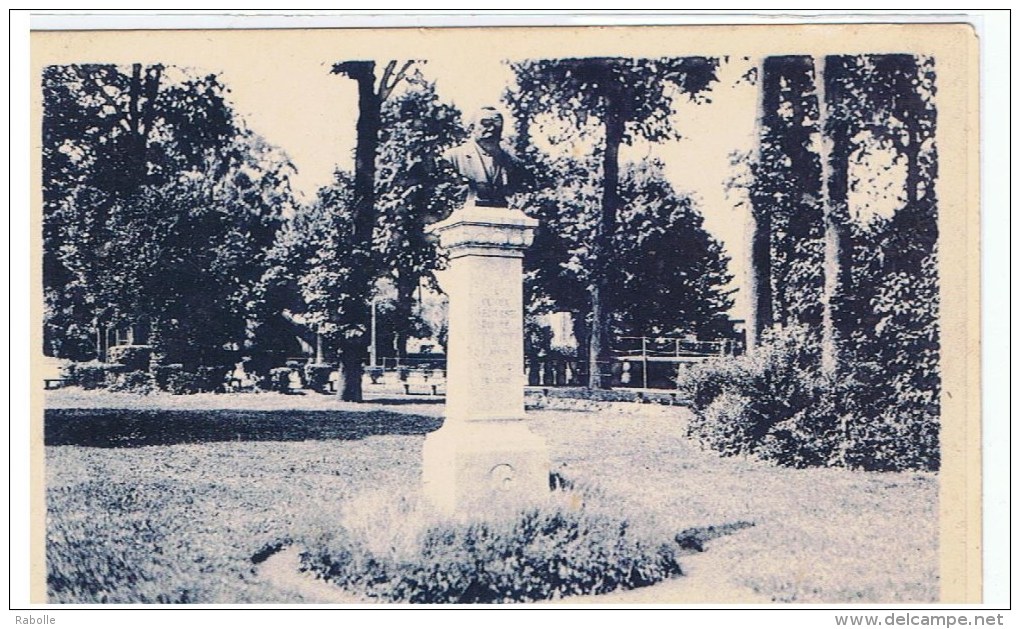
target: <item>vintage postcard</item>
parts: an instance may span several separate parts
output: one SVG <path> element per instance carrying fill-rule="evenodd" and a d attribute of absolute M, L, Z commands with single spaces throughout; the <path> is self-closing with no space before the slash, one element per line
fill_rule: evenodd
<path fill-rule="evenodd" d="M 33 278 L 33 602 L 46 604 L 365 605 L 427 604 L 724 605 L 981 603 L 982 594 L 979 303 L 978 39 L 968 23 L 677 26 L 33 31 L 31 35 Z"/>

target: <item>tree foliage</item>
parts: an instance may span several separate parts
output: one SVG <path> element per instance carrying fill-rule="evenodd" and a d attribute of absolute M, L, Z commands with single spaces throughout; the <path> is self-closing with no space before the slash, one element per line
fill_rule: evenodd
<path fill-rule="evenodd" d="M 730 295 L 734 289 L 724 288 L 732 278 L 727 269 L 728 259 L 718 241 L 704 230 L 702 216 L 690 197 L 678 194 L 664 176 L 658 163 L 626 169 L 621 186 L 621 195 L 624 200 L 615 241 L 618 247 L 616 252 L 617 282 L 612 286 L 610 303 L 614 316 L 614 331 L 621 336 L 669 336 L 692 335 L 709 340 L 732 334 L 732 325 L 727 314 L 733 303 Z"/>
<path fill-rule="evenodd" d="M 346 354 L 352 363 L 364 353 L 370 340 L 372 298 L 381 297 L 377 310 L 380 338 L 396 337 L 397 344 L 405 355 L 407 337 L 425 333 L 426 321 L 414 307 L 414 293 L 422 280 L 433 288 L 437 286 L 433 273 L 442 263 L 433 240 L 426 236 L 425 226 L 450 210 L 459 194 L 459 184 L 451 171 L 437 167 L 439 154 L 463 137 L 458 110 L 439 101 L 433 85 L 407 66 L 398 72 L 391 63 L 374 89 L 381 98 L 373 170 L 372 230 L 366 239 L 367 210 L 358 175 L 337 171 L 333 183 L 319 190 L 314 202 L 300 207 L 282 228 L 270 254 L 271 266 L 261 286 L 266 297 L 289 311 L 292 324 L 275 323 L 293 335 L 293 321 L 325 342 L 327 359 L 343 361 Z M 343 73 L 354 72 L 367 87 L 366 69 L 360 65 L 343 64 Z M 263 330 L 270 339 L 278 336 L 270 325 Z M 396 290 L 392 297 L 380 288 L 392 285 Z"/>
<path fill-rule="evenodd" d="M 322 334 L 336 345 L 342 338 L 366 333 L 365 322 L 353 315 L 353 303 L 363 301 L 362 297 L 353 292 L 350 285 L 353 274 L 351 252 L 356 245 L 353 239 L 353 179 L 349 173 L 335 171 L 333 183 L 319 190 L 314 201 L 299 207 L 281 229 L 269 256 L 272 265 L 265 277 L 266 291 L 276 291 L 277 301 L 282 308 L 299 315 L 308 329 Z"/>
<path fill-rule="evenodd" d="M 848 363 L 868 385 L 855 393 L 862 412 L 857 424 L 876 430 L 891 430 L 889 438 L 902 438 L 904 432 L 938 446 L 939 398 L 940 393 L 937 243 L 937 201 L 934 188 L 937 175 L 935 84 L 934 60 L 905 54 L 829 57 L 826 78 L 834 109 L 826 131 L 847 138 L 848 163 L 863 161 L 872 153 L 892 154 L 892 165 L 883 170 L 849 171 L 846 176 L 849 193 L 875 185 L 879 176 L 889 177 L 895 165 L 903 173 L 896 187 L 882 198 L 896 209 L 891 212 L 866 212 L 848 205 L 842 289 L 835 307 L 839 338 Z"/>
<path fill-rule="evenodd" d="M 569 122 L 576 128 L 605 125 L 608 119 L 618 120 L 623 126 L 621 141 L 629 144 L 640 138 L 655 142 L 677 137 L 678 133 L 669 120 L 673 107 L 673 98 L 681 95 L 696 99 L 709 88 L 715 77 L 718 59 L 701 57 L 651 59 L 629 58 L 600 58 L 532 60 L 512 64 L 518 87 L 508 94 L 508 102 L 514 110 L 519 129 L 527 128 L 539 115 L 548 114 Z"/>
<path fill-rule="evenodd" d="M 246 129 L 225 98 L 225 89 L 215 75 L 200 76 L 179 68 L 135 64 L 131 66 L 49 66 L 43 73 L 44 284 L 47 301 L 47 351 L 74 358 L 102 357 L 104 331 L 111 326 L 143 323 L 152 328 L 158 355 L 167 360 L 195 364 L 221 364 L 234 358 L 244 341 L 253 288 L 262 271 L 265 250 L 272 241 L 282 212 L 290 204 L 289 165 L 284 156 Z M 90 346 L 83 338 L 84 333 L 100 339 Z"/>
<path fill-rule="evenodd" d="M 659 163 L 626 165 L 620 187 L 623 204 L 614 236 L 613 263 L 608 277 L 606 305 L 613 314 L 611 328 L 616 336 L 673 335 L 695 335 L 708 339 L 732 332 L 727 313 L 733 302 L 725 286 L 731 278 L 721 244 L 705 231 L 701 214 L 690 198 L 676 192 L 663 174 Z M 531 166 L 556 180 L 556 187 L 543 187 L 516 200 L 533 211 L 541 221 L 534 245 L 525 259 L 526 298 L 531 314 L 554 311 L 572 312 L 575 322 L 575 334 L 583 344 L 587 328 L 585 319 L 590 315 L 590 288 L 593 281 L 591 236 L 599 205 L 599 190 L 592 170 L 570 157 L 543 160 Z"/>
<path fill-rule="evenodd" d="M 775 338 L 797 339 L 798 350 L 817 357 L 812 349 L 824 336 L 811 309 L 789 307 L 819 303 L 817 190 L 827 201 L 826 213 L 836 226 L 838 249 L 831 301 L 838 360 L 833 373 L 819 373 L 819 362 L 808 361 L 797 376 L 817 383 L 817 397 L 800 399 L 796 405 L 742 385 L 736 377 L 725 398 L 702 399 L 703 412 L 731 418 L 754 407 L 764 429 L 733 441 L 735 433 L 726 432 L 724 441 L 742 451 L 767 452 L 766 439 L 785 441 L 780 459 L 798 464 L 838 464 L 876 469 L 937 468 L 939 464 L 939 285 L 937 265 L 937 154 L 935 144 L 935 76 L 933 60 L 905 55 L 828 56 L 821 65 L 802 57 L 769 58 L 764 62 L 762 131 L 750 194 L 760 233 L 769 247 L 755 250 L 754 262 L 767 287 L 760 295 L 783 328 Z M 829 141 L 828 161 L 820 162 L 819 133 Z M 775 419 L 796 406 L 801 414 L 788 422 Z M 704 434 L 718 436 L 709 421 Z M 824 116 L 819 114 L 818 98 L 824 98 Z M 811 65 L 825 69 L 816 77 Z"/>
<path fill-rule="evenodd" d="M 382 274 L 392 280 L 396 287 L 393 318 L 398 358 L 406 357 L 408 337 L 427 335 L 425 321 L 414 307 L 414 292 L 422 281 L 432 289 L 439 289 L 433 272 L 442 265 L 435 240 L 426 234 L 425 226 L 438 220 L 458 203 L 462 186 L 447 162 L 441 159 L 443 152 L 464 140 L 464 134 L 458 109 L 439 100 L 433 83 L 424 80 L 419 71 L 407 75 L 408 88 L 394 94 L 383 103 L 376 182 L 379 219 L 374 238 Z"/>
<path fill-rule="evenodd" d="M 754 264 L 760 275 L 757 283 L 757 334 L 774 324 L 819 326 L 822 318 L 821 306 L 823 285 L 823 211 L 820 200 L 821 176 L 820 157 L 814 150 L 814 137 L 818 132 L 818 109 L 811 58 L 800 56 L 767 57 L 762 64 L 760 132 L 758 155 L 752 166 L 753 177 L 749 192 L 755 222 Z"/>
<path fill-rule="evenodd" d="M 528 143 L 534 125 L 545 115 L 568 122 L 578 129 L 601 127 L 602 142 L 597 153 L 600 157 L 600 201 L 590 237 L 591 244 L 588 259 L 592 280 L 589 285 L 589 309 L 588 343 L 589 387 L 606 387 L 609 383 L 604 377 L 611 350 L 610 325 L 613 313 L 606 303 L 609 293 L 613 246 L 621 204 L 619 147 L 641 139 L 653 142 L 679 137 L 670 120 L 674 97 L 685 96 L 696 99 L 707 90 L 716 77 L 717 59 L 701 57 L 651 59 L 605 58 L 534 60 L 512 64 L 518 87 L 507 94 L 507 100 L 515 115 L 521 143 Z"/>

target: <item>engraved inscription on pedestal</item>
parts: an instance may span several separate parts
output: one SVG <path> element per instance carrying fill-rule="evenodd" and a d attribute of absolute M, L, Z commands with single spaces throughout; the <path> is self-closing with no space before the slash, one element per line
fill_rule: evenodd
<path fill-rule="evenodd" d="M 478 514 L 539 502 L 548 496 L 548 454 L 544 440 L 530 432 L 524 420 L 523 319 L 522 258 L 537 223 L 516 209 L 466 206 L 432 228 L 449 254 L 448 287 L 450 310 L 448 348 L 446 421 L 441 429 L 427 436 L 423 453 L 424 491 L 433 504 L 447 511 Z"/>

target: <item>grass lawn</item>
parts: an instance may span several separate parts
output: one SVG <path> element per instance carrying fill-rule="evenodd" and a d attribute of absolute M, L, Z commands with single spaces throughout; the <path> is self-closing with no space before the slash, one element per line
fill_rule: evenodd
<path fill-rule="evenodd" d="M 251 557 L 282 539 L 314 539 L 367 497 L 417 492 L 423 436 L 441 425 L 442 404 L 423 396 L 382 399 L 360 405 L 344 404 L 329 396 L 257 394 L 138 397 L 64 389 L 46 393 L 47 553 L 51 602 L 257 603 L 320 602 L 314 589 L 287 586 L 266 579 Z M 550 407 L 528 413 L 532 428 L 548 440 L 556 472 L 576 483 L 597 487 L 622 510 L 664 531 L 723 531 L 703 545 L 706 552 L 684 558 L 686 576 L 640 590 L 581 600 L 585 602 L 668 602 L 932 602 L 938 598 L 938 476 L 933 474 L 781 469 L 750 460 L 722 459 L 684 438 L 685 409 L 655 405 L 605 404 L 594 410 L 559 409 Z"/>

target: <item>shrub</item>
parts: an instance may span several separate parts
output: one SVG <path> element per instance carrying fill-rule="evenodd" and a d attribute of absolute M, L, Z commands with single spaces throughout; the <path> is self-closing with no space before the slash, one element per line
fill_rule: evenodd
<path fill-rule="evenodd" d="M 848 464 L 860 468 L 879 471 L 893 471 L 905 469 L 938 470 L 940 465 L 939 434 L 939 418 L 923 409 L 889 407 L 879 410 L 872 421 L 850 422 L 847 427 L 849 439 L 845 455 Z"/>
<path fill-rule="evenodd" d="M 149 369 L 149 364 L 152 351 L 152 347 L 145 345 L 124 345 L 109 348 L 108 353 L 108 358 L 109 362 L 123 365 L 128 369 L 134 371 L 143 371 Z"/>
<path fill-rule="evenodd" d="M 796 328 L 774 333 L 754 354 L 738 357 L 713 359 L 692 367 L 678 376 L 678 386 L 683 395 L 690 399 L 697 416 L 689 423 L 689 433 L 706 445 L 727 455 L 754 453 L 782 464 L 798 467 L 822 463 L 814 450 L 801 451 L 804 423 L 820 412 L 822 400 L 831 398 L 817 368 L 817 354 L 814 341 L 803 329 Z"/>
<path fill-rule="evenodd" d="M 147 371 L 134 370 L 121 373 L 108 373 L 105 388 L 111 391 L 120 392 L 127 392 L 145 394 L 151 393 L 154 388 L 154 380 L 151 374 Z"/>
<path fill-rule="evenodd" d="M 198 366 L 195 371 L 191 376 L 191 388 L 198 392 L 223 392 L 228 375 L 231 370 L 230 366 L 217 365 L 209 366 Z"/>
<path fill-rule="evenodd" d="M 289 393 L 290 389 L 292 369 L 288 367 L 278 367 L 270 370 L 269 375 L 269 386 L 270 390 L 282 393 Z"/>
<path fill-rule="evenodd" d="M 114 381 L 117 375 L 125 369 L 122 365 L 103 363 L 94 361 L 83 363 L 74 363 L 67 368 L 66 373 L 68 384 L 76 385 L 89 390 L 105 388 L 109 382 Z"/>
<path fill-rule="evenodd" d="M 231 369 L 229 366 L 200 366 L 188 372 L 182 364 L 156 365 L 150 370 L 155 386 L 159 389 L 176 395 L 206 392 L 222 392 L 228 375 Z"/>
<path fill-rule="evenodd" d="M 160 390 L 168 392 L 176 395 L 192 393 L 195 392 L 191 388 L 191 380 L 185 372 L 182 364 L 154 365 L 150 371 L 152 375 L 155 386 Z"/>
<path fill-rule="evenodd" d="M 750 401 L 742 395 L 728 391 L 723 391 L 691 419 L 689 425 L 689 433 L 697 435 L 702 443 L 726 455 L 732 455 L 741 453 L 751 431 L 751 415 L 749 411 Z"/>
<path fill-rule="evenodd" d="M 328 392 L 330 377 L 335 368 L 331 365 L 327 364 L 308 363 L 304 368 L 306 386 L 313 390 L 321 392 Z"/>
<path fill-rule="evenodd" d="M 564 503 L 533 508 L 500 520 L 431 521 L 409 508 L 388 516 L 392 526 L 380 527 L 376 516 L 361 524 L 344 520 L 333 534 L 321 536 L 303 555 L 304 568 L 350 591 L 387 602 L 426 603 L 498 603 L 540 601 L 574 595 L 597 594 L 649 585 L 682 573 L 676 556 L 682 550 L 672 538 L 659 543 L 635 531 L 626 520 L 588 505 L 577 508 Z"/>
<path fill-rule="evenodd" d="M 748 454 L 783 465 L 794 467 L 838 465 L 874 470 L 938 469 L 938 418 L 922 405 L 907 403 L 889 388 L 887 375 L 873 366 L 847 358 L 835 376 L 827 379 L 820 372 L 817 342 L 805 328 L 795 327 L 771 331 L 754 354 L 731 358 L 713 359 L 692 367 L 678 376 L 678 392 L 689 400 L 695 415 L 688 424 L 688 434 L 725 455 Z"/>

